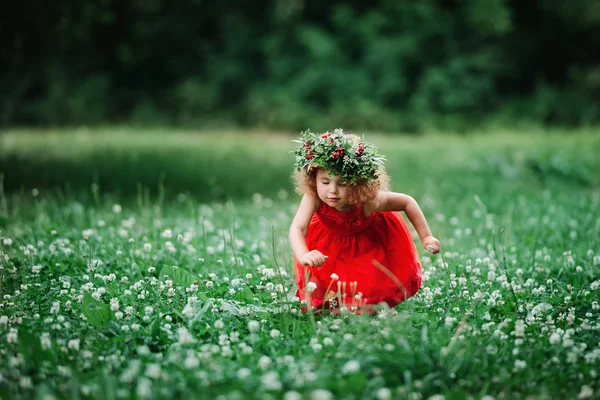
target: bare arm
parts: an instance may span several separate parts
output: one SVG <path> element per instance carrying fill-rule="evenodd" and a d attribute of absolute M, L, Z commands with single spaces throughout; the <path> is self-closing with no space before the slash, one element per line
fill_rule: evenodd
<path fill-rule="evenodd" d="M 415 199 L 405 194 L 390 192 L 379 192 L 375 205 L 367 206 L 366 210 L 368 213 L 376 211 L 403 211 L 417 232 L 425 248 L 433 253 L 439 252 L 439 241 L 433 236 L 423 213 Z"/>
<path fill-rule="evenodd" d="M 310 251 L 307 246 L 305 239 L 310 221 L 314 213 L 319 208 L 320 200 L 314 196 L 304 194 L 302 200 L 290 227 L 289 236 L 290 245 L 295 257 L 304 265 L 319 266 L 325 262 L 326 258 L 322 253 L 317 250 Z"/>

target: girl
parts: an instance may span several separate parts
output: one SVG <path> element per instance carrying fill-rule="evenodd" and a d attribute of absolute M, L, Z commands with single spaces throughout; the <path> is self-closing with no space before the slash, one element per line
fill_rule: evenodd
<path fill-rule="evenodd" d="M 295 272 L 299 298 L 311 306 L 327 308 L 345 307 L 370 309 L 372 305 L 384 302 L 393 307 L 417 292 L 421 285 L 421 264 L 408 227 L 399 212 L 404 212 L 416 230 L 425 248 L 432 253 L 439 253 L 440 243 L 432 234 L 420 207 L 411 196 L 387 191 L 388 178 L 384 170 L 383 159 L 372 145 L 361 142 L 357 136 L 344 134 L 340 128 L 320 135 L 309 132 L 302 133 L 298 148 L 292 152 L 296 155 L 295 174 L 296 191 L 303 196 L 289 232 L 290 245 L 294 255 Z"/>

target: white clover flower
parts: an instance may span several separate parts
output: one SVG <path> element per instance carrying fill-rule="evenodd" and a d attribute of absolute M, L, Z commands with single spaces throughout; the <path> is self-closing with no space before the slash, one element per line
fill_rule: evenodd
<path fill-rule="evenodd" d="M 560 334 L 559 334 L 556 332 L 555 332 L 550 335 L 549 341 L 552 345 L 556 344 L 560 342 L 561 338 Z"/>
<path fill-rule="evenodd" d="M 94 234 L 94 230 L 92 229 L 87 229 L 83 231 L 82 232 L 82 236 L 85 238 L 87 238 L 93 235 Z"/>
<path fill-rule="evenodd" d="M 333 345 L 334 342 L 332 338 L 328 337 L 327 337 L 323 339 L 323 343 L 325 346 L 329 346 Z"/>
<path fill-rule="evenodd" d="M 292 390 L 286 392 L 283 397 L 283 400 L 302 400 L 302 396 L 299 392 Z"/>
<path fill-rule="evenodd" d="M 515 370 L 520 370 L 526 368 L 527 364 L 526 361 L 522 360 L 515 360 L 514 366 Z"/>
<path fill-rule="evenodd" d="M 280 331 L 276 329 L 272 329 L 274 330 L 271 330 L 270 334 L 271 338 L 276 338 L 280 336 Z"/>
<path fill-rule="evenodd" d="M 237 372 L 237 377 L 240 379 L 244 379 L 250 376 L 251 374 L 251 370 L 247 368 L 240 368 Z"/>
<path fill-rule="evenodd" d="M 184 367 L 187 369 L 193 369 L 197 368 L 200 364 L 200 360 L 194 356 L 192 355 L 190 355 L 184 359 Z"/>
<path fill-rule="evenodd" d="M 332 273 L 330 276 L 330 278 L 334 280 L 338 280 L 339 278 L 339 277 L 336 273 Z"/>
<path fill-rule="evenodd" d="M 51 342 L 50 335 L 48 332 L 43 332 L 40 338 L 40 343 L 43 350 L 48 350 L 51 346 Z"/>
<path fill-rule="evenodd" d="M 276 371 L 270 371 L 266 373 L 261 377 L 261 382 L 262 386 L 265 390 L 278 391 L 282 389 L 282 384 Z"/>
<path fill-rule="evenodd" d="M 79 351 L 80 347 L 80 339 L 71 339 L 70 341 L 69 339 L 68 345 L 67 347 L 76 351 Z"/>
<path fill-rule="evenodd" d="M 10 330 L 8 334 L 7 335 L 7 342 L 10 343 L 17 343 L 18 341 L 18 333 L 17 329 L 14 328 L 10 328 Z"/>
<path fill-rule="evenodd" d="M 53 302 L 50 311 L 50 313 L 54 314 L 58 314 L 60 310 L 60 302 Z"/>
<path fill-rule="evenodd" d="M 387 400 L 391 399 L 392 395 L 392 393 L 390 389 L 384 387 L 379 389 L 378 389 L 376 393 L 376 398 L 379 400 Z"/>
<path fill-rule="evenodd" d="M 197 342 L 197 341 L 191 334 L 186 327 L 179 327 L 177 330 L 178 339 L 178 343 L 181 344 L 192 344 Z"/>
<path fill-rule="evenodd" d="M 224 322 L 220 319 L 216 321 L 215 320 L 214 327 L 214 328 L 219 329 L 223 329 L 224 327 Z"/>
<path fill-rule="evenodd" d="M 151 378 L 156 379 L 160 378 L 161 374 L 161 368 L 159 364 L 153 363 L 152 364 L 148 364 L 145 373 L 145 375 Z"/>
<path fill-rule="evenodd" d="M 258 321 L 252 320 L 251 319 L 248 323 L 248 328 L 250 332 L 256 332 L 258 331 L 260 326 Z"/>
<path fill-rule="evenodd" d="M 269 368 L 272 362 L 271 358 L 265 355 L 264 355 L 259 358 L 258 363 L 259 368 L 260 368 L 263 370 L 265 370 Z"/>
<path fill-rule="evenodd" d="M 347 362 L 346 362 L 342 369 L 342 373 L 346 375 L 355 373 L 359 371 L 360 369 L 360 363 L 356 360 L 351 360 Z"/>
<path fill-rule="evenodd" d="M 3 325 L 3 326 L 7 326 L 8 322 L 8 316 L 4 315 L 3 315 L 1 316 L 0 317 L 0 326 Z"/>
<path fill-rule="evenodd" d="M 138 397 L 143 399 L 152 397 L 152 384 L 150 380 L 146 378 L 142 377 L 142 378 L 138 379 L 138 381 L 136 389 L 136 393 Z"/>
<path fill-rule="evenodd" d="M 146 252 L 150 252 L 152 249 L 152 244 L 147 242 L 148 243 L 144 243 L 143 248 Z"/>
<path fill-rule="evenodd" d="M 592 387 L 588 385 L 583 385 L 580 390 L 580 392 L 577 397 L 579 399 L 585 399 L 590 398 L 592 397 L 594 393 Z"/>
<path fill-rule="evenodd" d="M 19 380 L 19 385 L 20 387 L 25 389 L 29 389 L 33 387 L 33 384 L 31 378 L 26 376 L 22 376 Z"/>
<path fill-rule="evenodd" d="M 160 236 L 163 238 L 171 238 L 173 237 L 171 229 L 165 229 L 161 234 Z"/>
<path fill-rule="evenodd" d="M 317 287 L 317 284 L 314 282 L 309 282 L 306 287 L 308 292 L 308 293 L 312 293 Z"/>
<path fill-rule="evenodd" d="M 32 273 L 35 274 L 39 274 L 42 268 L 42 266 L 40 265 L 36 265 L 32 266 Z"/>
<path fill-rule="evenodd" d="M 330 391 L 323 389 L 316 389 L 311 392 L 310 397 L 311 400 L 331 400 L 333 399 L 333 395 Z"/>

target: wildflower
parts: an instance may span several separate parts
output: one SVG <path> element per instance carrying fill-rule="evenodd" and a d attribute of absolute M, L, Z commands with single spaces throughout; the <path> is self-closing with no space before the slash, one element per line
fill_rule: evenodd
<path fill-rule="evenodd" d="M 592 397 L 594 393 L 592 387 L 588 385 L 583 385 L 581 388 L 577 398 L 580 399 L 585 399 L 590 398 Z"/>
<path fill-rule="evenodd" d="M 54 314 L 58 314 L 60 310 L 60 303 L 58 302 L 53 302 L 50 311 L 50 313 Z"/>
<path fill-rule="evenodd" d="M 161 372 L 161 368 L 159 364 L 152 363 L 147 366 L 145 373 L 145 375 L 151 378 L 157 379 L 160 378 Z"/>
<path fill-rule="evenodd" d="M 269 368 L 272 362 L 271 358 L 265 355 L 264 355 L 260 357 L 258 361 L 259 368 L 260 368 L 263 370 L 265 370 Z"/>
<path fill-rule="evenodd" d="M 516 370 L 524 369 L 525 368 L 527 364 L 526 361 L 520 360 L 515 360 L 514 367 L 515 371 Z"/>
<path fill-rule="evenodd" d="M 7 335 L 7 342 L 10 343 L 17 343 L 18 341 L 18 331 L 14 328 L 10 328 L 10 330 L 8 334 Z"/>
<path fill-rule="evenodd" d="M 68 348 L 72 349 L 76 351 L 79 351 L 80 347 L 80 339 L 70 339 L 68 343 Z"/>
<path fill-rule="evenodd" d="M 166 229 L 161 233 L 161 237 L 164 238 L 172 238 L 172 230 L 170 229 Z"/>
<path fill-rule="evenodd" d="M 307 289 L 308 293 L 312 293 L 317 287 L 316 283 L 314 282 L 309 282 L 306 287 L 307 287 Z"/>
<path fill-rule="evenodd" d="M 40 265 L 36 265 L 32 266 L 32 273 L 35 274 L 39 274 L 42 268 L 42 266 Z"/>
<path fill-rule="evenodd" d="M 178 341 L 179 344 L 192 344 L 197 342 L 195 338 L 191 335 L 187 328 L 183 327 L 181 327 L 177 329 Z"/>
<path fill-rule="evenodd" d="M 251 370 L 247 368 L 240 368 L 237 372 L 237 377 L 240 379 L 242 379 L 246 378 L 251 375 Z"/>
<path fill-rule="evenodd" d="M 379 389 L 378 389 L 376 393 L 376 398 L 379 400 L 387 400 L 391 399 L 391 396 L 392 394 L 390 389 L 384 387 Z"/>
<path fill-rule="evenodd" d="M 224 324 L 222 320 L 221 319 L 217 320 L 214 324 L 214 328 L 219 329 L 220 329 L 224 328 Z"/>
<path fill-rule="evenodd" d="M 299 392 L 291 390 L 291 391 L 286 392 L 283 397 L 283 400 L 301 400 L 302 398 L 301 394 Z"/>
<path fill-rule="evenodd" d="M 47 350 L 51 347 L 51 343 L 50 334 L 46 332 L 43 332 L 40 338 L 40 343 L 43 350 Z"/>
<path fill-rule="evenodd" d="M 559 343 L 561 339 L 560 334 L 559 334 L 556 332 L 555 332 L 550 336 L 549 340 L 552 345 Z"/>
<path fill-rule="evenodd" d="M 259 322 L 254 320 L 250 320 L 248 323 L 248 328 L 250 332 L 257 332 L 259 329 Z"/>
<path fill-rule="evenodd" d="M 339 279 L 339 277 L 336 273 L 332 273 L 330 277 L 332 278 L 330 279 L 337 280 Z"/>
<path fill-rule="evenodd" d="M 333 399 L 333 395 L 330 391 L 323 389 L 316 389 L 311 392 L 310 399 L 313 400 L 331 400 Z"/>
<path fill-rule="evenodd" d="M 358 361 L 354 360 L 350 360 L 343 366 L 342 370 L 343 374 L 347 374 L 346 375 L 355 373 L 359 371 L 360 369 L 360 364 Z"/>
<path fill-rule="evenodd" d="M 184 367 L 187 369 L 193 369 L 197 368 L 200 364 L 200 360 L 194 356 L 193 355 L 189 355 L 189 356 L 185 358 L 184 363 Z"/>
<path fill-rule="evenodd" d="M 152 393 L 152 384 L 150 380 L 142 377 L 138 381 L 137 387 L 136 389 L 136 393 L 139 398 L 147 398 L 151 397 Z"/>
<path fill-rule="evenodd" d="M 266 373 L 261 377 L 261 383 L 264 389 L 269 390 L 277 391 L 282 389 L 282 384 L 276 371 L 270 371 Z"/>
<path fill-rule="evenodd" d="M 272 338 L 276 338 L 280 336 L 280 331 L 276 329 L 272 329 L 274 330 L 271 330 L 270 335 Z"/>

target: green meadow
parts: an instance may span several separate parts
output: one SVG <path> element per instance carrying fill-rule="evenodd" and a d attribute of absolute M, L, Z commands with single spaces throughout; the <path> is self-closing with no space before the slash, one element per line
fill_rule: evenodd
<path fill-rule="evenodd" d="M 384 153 L 392 190 L 410 194 L 418 201 L 443 249 L 438 256 L 420 250 L 424 282 L 419 294 L 393 309 L 381 307 L 375 315 L 329 314 L 315 310 L 303 312 L 295 294 L 292 260 L 286 233 L 299 201 L 290 181 L 295 133 L 251 131 L 188 131 L 116 127 L 111 128 L 56 130 L 7 130 L 0 133 L 0 399 L 127 399 L 166 398 L 203 399 L 486 399 L 598 398 L 600 365 L 600 137 L 598 129 L 561 130 L 557 129 L 488 130 L 466 134 L 387 135 L 369 132 L 364 136 Z"/>

